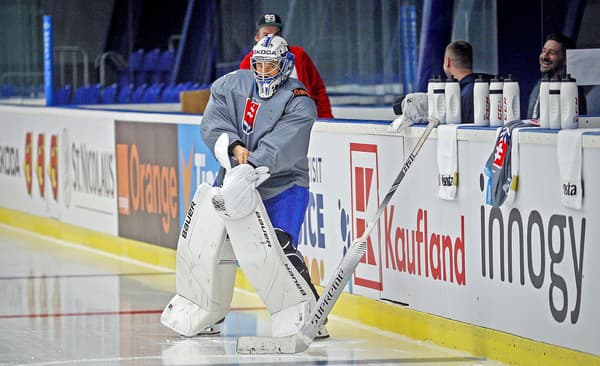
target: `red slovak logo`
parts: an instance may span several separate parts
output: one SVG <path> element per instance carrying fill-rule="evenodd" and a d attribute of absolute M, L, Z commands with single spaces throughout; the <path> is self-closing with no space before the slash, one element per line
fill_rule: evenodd
<path fill-rule="evenodd" d="M 511 137 L 507 129 L 503 129 L 501 132 L 496 144 L 493 165 L 500 169 L 503 167 L 506 154 L 509 147 Z"/>
<path fill-rule="evenodd" d="M 249 134 L 253 133 L 255 120 L 259 107 L 260 109 L 260 103 L 253 102 L 250 98 L 247 98 L 246 101 L 243 118 L 243 124 L 242 128 L 245 134 Z"/>
<path fill-rule="evenodd" d="M 25 146 L 24 169 L 25 176 L 27 192 L 30 196 L 32 192 L 32 180 L 33 168 L 32 152 L 33 154 L 32 147 L 32 132 L 27 132 L 25 138 Z"/>
<path fill-rule="evenodd" d="M 36 169 L 39 191 L 41 197 L 44 197 L 45 187 L 45 169 L 44 165 L 45 161 L 45 135 L 42 133 L 38 134 L 37 149 Z"/>

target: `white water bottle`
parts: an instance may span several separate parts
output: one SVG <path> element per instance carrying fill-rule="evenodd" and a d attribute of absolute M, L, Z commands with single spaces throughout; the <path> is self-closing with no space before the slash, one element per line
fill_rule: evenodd
<path fill-rule="evenodd" d="M 482 126 L 488 126 L 490 122 L 489 119 L 489 113 L 490 109 L 489 100 L 489 86 L 488 81 L 484 79 L 481 74 L 474 82 L 473 96 L 474 104 L 474 124 Z"/>
<path fill-rule="evenodd" d="M 440 76 L 435 76 L 433 83 L 433 109 L 430 113 L 433 117 L 437 118 L 440 122 L 440 124 L 444 124 L 446 120 L 445 117 L 445 84 Z"/>
<path fill-rule="evenodd" d="M 445 82 L 445 107 L 446 115 L 445 119 L 447 124 L 461 124 L 461 103 L 460 86 L 458 80 L 451 75 Z"/>
<path fill-rule="evenodd" d="M 503 125 L 503 100 L 502 96 L 503 90 L 503 82 L 502 78 L 498 74 L 492 79 L 490 81 L 489 91 L 490 111 L 490 126 L 494 127 L 498 127 Z"/>
<path fill-rule="evenodd" d="M 515 120 L 520 120 L 520 94 L 519 85 L 517 81 L 513 79 L 511 74 L 509 74 L 507 79 L 504 80 L 503 87 L 503 116 L 504 124 L 508 123 Z"/>
<path fill-rule="evenodd" d="M 549 121 L 549 97 L 550 79 L 548 75 L 545 73 L 540 83 L 539 96 L 539 114 L 537 117 L 541 128 L 550 128 Z"/>
<path fill-rule="evenodd" d="M 561 129 L 574 129 L 578 128 L 579 115 L 578 104 L 578 90 L 576 80 L 569 74 L 567 74 L 565 79 L 561 80 L 560 94 L 561 104 L 560 108 L 561 116 Z"/>
<path fill-rule="evenodd" d="M 554 129 L 561 129 L 561 118 L 560 105 L 561 103 L 560 96 L 561 80 L 559 76 L 551 79 L 549 89 L 549 128 Z"/>
<path fill-rule="evenodd" d="M 428 80 L 427 90 L 428 114 L 433 116 L 434 106 L 434 93 L 433 93 L 435 82 L 436 82 L 435 75 L 431 75 L 433 76 Z"/>

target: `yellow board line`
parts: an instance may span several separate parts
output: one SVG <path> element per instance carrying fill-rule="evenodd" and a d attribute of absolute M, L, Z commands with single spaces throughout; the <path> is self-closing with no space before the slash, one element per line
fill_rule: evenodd
<path fill-rule="evenodd" d="M 417 340 L 428 341 L 447 348 L 464 351 L 478 357 L 483 357 L 514 365 L 574 366 L 587 365 L 600 365 L 600 357 L 581 352 L 543 343 L 495 330 L 476 326 L 406 308 L 393 304 L 361 296 L 343 293 L 333 310 L 333 314 L 384 330 L 404 335 Z M 120 256 L 175 270 L 175 250 L 151 244 L 101 233 L 47 218 L 40 217 L 0 207 L 0 222 L 40 234 L 79 244 Z M 236 278 L 236 287 L 254 291 L 239 269 Z"/>

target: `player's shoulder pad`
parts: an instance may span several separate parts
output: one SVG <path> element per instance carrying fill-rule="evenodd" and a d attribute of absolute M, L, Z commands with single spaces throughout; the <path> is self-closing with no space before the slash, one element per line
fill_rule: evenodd
<path fill-rule="evenodd" d="M 296 88 L 292 89 L 293 96 L 296 97 L 301 96 L 305 96 L 310 97 L 310 95 L 306 89 L 302 88 Z"/>

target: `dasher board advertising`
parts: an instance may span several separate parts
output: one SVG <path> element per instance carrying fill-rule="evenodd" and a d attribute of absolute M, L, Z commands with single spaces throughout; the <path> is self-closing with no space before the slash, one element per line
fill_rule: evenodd
<path fill-rule="evenodd" d="M 170 248 L 176 248 L 179 231 L 179 187 L 177 135 L 177 125 L 162 123 L 143 123 L 132 121 L 115 121 L 115 145 L 117 169 L 119 236 L 156 244 Z"/>
<path fill-rule="evenodd" d="M 521 142 L 519 184 L 514 203 L 505 202 L 500 208 L 487 205 L 485 199 L 487 179 L 483 172 L 484 165 L 494 149 L 494 139 L 466 131 L 467 139 L 458 141 L 458 190 L 454 200 L 441 199 L 438 194 L 440 182 L 437 165 L 437 141 L 435 135 L 427 141 L 382 216 L 369 241 L 369 249 L 357 269 L 348 290 L 354 293 L 403 304 L 413 309 L 593 354 L 600 354 L 596 329 L 600 321 L 600 267 L 593 265 L 593 259 L 600 257 L 600 249 L 593 242 L 600 234 L 598 207 L 600 193 L 592 187 L 600 187 L 600 175 L 594 167 L 600 159 L 600 146 L 586 146 L 583 155 L 583 180 L 586 186 L 584 208 L 580 211 L 561 205 L 556 145 L 542 135 L 536 143 Z M 398 138 L 341 132 L 335 125 L 313 130 L 309 157 L 318 161 L 317 179 L 311 179 L 311 197 L 320 204 L 308 212 L 304 231 L 309 234 L 300 249 L 312 265 L 317 265 L 321 283 L 326 283 L 351 240 L 358 237 L 372 209 L 370 205 L 383 197 L 417 139 L 413 136 Z M 314 238 L 325 238 L 325 251 Z"/>
<path fill-rule="evenodd" d="M 3 188 L 4 194 L 0 195 L 0 205 L 9 208 L 39 216 L 54 218 L 67 223 L 114 235 L 117 235 L 116 195 L 116 181 L 114 147 L 114 128 L 113 121 L 99 116 L 87 116 L 84 121 L 77 115 L 60 115 L 53 113 L 5 113 L 1 115 L 8 123 L 3 124 L 0 136 L 0 184 Z"/>

